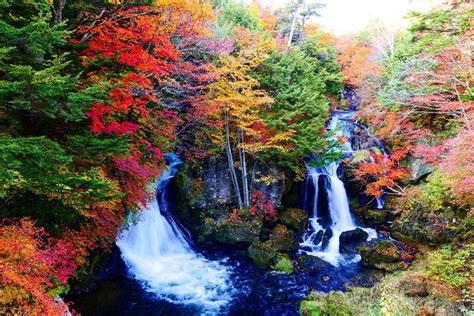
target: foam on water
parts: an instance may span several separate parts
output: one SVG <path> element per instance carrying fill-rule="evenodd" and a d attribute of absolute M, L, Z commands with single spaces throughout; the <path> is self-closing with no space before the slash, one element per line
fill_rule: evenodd
<path fill-rule="evenodd" d="M 340 246 L 339 237 L 343 232 L 353 230 L 358 228 L 352 217 L 344 184 L 338 177 L 337 172 L 340 162 L 332 162 L 325 166 L 320 168 L 308 166 L 307 183 L 314 191 L 310 220 L 309 231 L 303 236 L 303 240 L 300 244 L 300 252 L 319 257 L 335 266 L 359 261 L 361 257 L 357 255 L 349 256 L 340 253 L 339 246 Z M 350 119 L 354 113 L 350 112 L 342 112 L 334 115 L 327 128 L 335 131 L 335 137 L 343 136 L 348 140 L 344 143 L 343 148 L 345 153 L 352 153 L 350 128 L 344 122 Z M 322 218 L 318 208 L 318 197 L 323 189 L 327 194 L 329 217 L 331 221 L 327 227 L 323 227 L 319 222 Z M 322 240 L 315 242 L 318 233 L 322 231 L 325 233 L 330 228 L 332 235 L 326 245 Z M 374 229 L 358 227 L 368 233 L 368 240 L 378 237 Z M 319 187 L 319 178 L 322 176 L 327 177 L 329 185 L 322 188 Z M 306 206 L 308 201 L 304 201 Z"/>
<path fill-rule="evenodd" d="M 189 304 L 198 306 L 203 314 L 216 314 L 231 301 L 234 290 L 230 281 L 230 271 L 220 262 L 208 260 L 200 254 L 195 252 L 172 217 L 165 217 L 161 212 L 156 195 L 147 207 L 141 212 L 139 220 L 135 223 L 130 223 L 130 227 L 121 233 L 116 242 L 122 253 L 122 257 L 126 264 L 129 272 L 132 276 L 141 282 L 146 290 L 160 298 L 176 304 Z M 177 165 L 172 163 L 168 171 L 161 178 L 157 184 L 158 188 L 163 188 L 176 171 Z"/>

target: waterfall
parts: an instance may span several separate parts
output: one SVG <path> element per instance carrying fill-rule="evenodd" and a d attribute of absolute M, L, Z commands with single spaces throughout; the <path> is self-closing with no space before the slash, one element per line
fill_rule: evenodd
<path fill-rule="evenodd" d="M 230 280 L 229 271 L 221 263 L 208 260 L 194 250 L 191 246 L 189 238 L 183 233 L 182 229 L 172 217 L 168 210 L 168 202 L 165 197 L 169 181 L 174 177 L 181 162 L 176 155 L 169 153 L 166 157 L 168 164 L 168 170 L 164 172 L 155 185 L 157 192 L 146 208 L 140 212 L 140 217 L 137 222 L 129 221 L 128 229 L 124 228 L 116 242 L 121 251 L 123 259 L 131 276 L 138 280 L 148 292 L 152 293 L 159 298 L 177 304 L 184 304 L 195 305 L 202 310 L 202 314 L 216 314 L 231 301 L 233 289 Z"/>
<path fill-rule="evenodd" d="M 310 213 L 309 226 L 307 232 L 303 235 L 303 239 L 300 245 L 300 252 L 319 257 L 328 262 L 336 266 L 348 261 L 351 262 L 360 260 L 360 256 L 353 256 L 349 258 L 339 252 L 339 237 L 343 232 L 353 230 L 358 228 L 351 214 L 346 191 L 343 182 L 338 178 L 337 171 L 341 162 L 332 162 L 323 167 L 315 167 L 307 166 L 307 174 L 301 208 L 305 209 Z M 343 145 L 344 155 L 349 155 L 353 152 L 351 144 L 351 130 L 349 122 L 355 112 L 347 111 L 339 111 L 334 113 L 332 118 L 327 127 L 328 130 L 334 131 L 335 137 L 345 137 L 347 141 Z M 377 234 L 375 230 L 367 228 L 361 228 L 369 234 L 369 239 L 376 238 Z"/>

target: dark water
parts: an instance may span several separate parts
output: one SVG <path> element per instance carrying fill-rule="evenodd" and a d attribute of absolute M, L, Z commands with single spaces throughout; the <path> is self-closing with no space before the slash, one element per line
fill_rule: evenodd
<path fill-rule="evenodd" d="M 297 267 L 294 274 L 289 275 L 263 270 L 255 266 L 243 252 L 219 250 L 201 250 L 201 252 L 210 259 L 217 260 L 226 258 L 225 263 L 232 271 L 233 285 L 237 291 L 231 304 L 221 311 L 220 315 L 298 315 L 299 302 L 312 290 L 326 291 L 335 290 L 345 290 L 348 285 L 367 286 L 372 286 L 381 276 L 380 272 L 361 268 L 357 263 L 351 266 L 336 268 L 328 264 L 318 265 L 317 269 L 307 270 Z M 151 294 L 144 291 L 138 282 L 127 276 L 126 270 L 121 260 L 117 259 L 114 264 L 115 274 L 103 277 L 97 284 L 96 289 L 88 294 L 68 298 L 74 309 L 82 315 L 201 315 L 199 306 L 191 306 L 177 305 L 156 298 Z"/>

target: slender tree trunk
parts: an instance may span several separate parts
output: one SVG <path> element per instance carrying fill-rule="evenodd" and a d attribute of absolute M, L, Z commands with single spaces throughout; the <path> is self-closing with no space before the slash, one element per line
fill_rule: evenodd
<path fill-rule="evenodd" d="M 294 14 L 292 22 L 289 36 L 287 46 L 289 48 L 291 47 L 295 30 L 297 18 L 297 16 L 300 4 L 298 2 L 295 8 Z M 296 0 L 298 1 L 300 0 Z"/>
<path fill-rule="evenodd" d="M 225 118 L 225 129 L 226 145 L 225 145 L 228 161 L 229 166 L 229 170 L 231 175 L 232 182 L 234 189 L 237 201 L 237 205 L 239 209 L 242 209 L 242 200 L 240 190 L 236 173 L 235 168 L 231 145 L 230 142 L 230 136 L 229 125 L 228 114 L 226 111 Z"/>
<path fill-rule="evenodd" d="M 240 158 L 242 177 L 242 186 L 244 202 L 244 206 L 249 207 L 250 207 L 250 199 L 248 185 L 248 176 L 247 171 L 246 160 L 245 149 L 243 148 L 244 140 L 244 135 L 242 130 L 239 130 L 240 146 L 239 145 Z"/>
<path fill-rule="evenodd" d="M 52 8 L 54 16 L 54 22 L 57 24 L 62 22 L 63 18 L 63 10 L 66 4 L 66 1 L 68 0 L 56 0 L 58 1 L 53 1 L 52 5 Z M 55 7 L 54 2 L 57 2 L 57 7 Z"/>

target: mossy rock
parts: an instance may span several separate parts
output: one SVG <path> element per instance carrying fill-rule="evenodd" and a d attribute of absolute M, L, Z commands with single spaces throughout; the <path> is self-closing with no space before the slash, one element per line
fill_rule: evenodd
<path fill-rule="evenodd" d="M 298 246 L 297 240 L 295 238 L 294 232 L 290 230 L 284 225 L 278 224 L 274 229 L 270 236 L 270 238 L 267 242 L 271 245 L 271 247 L 277 251 L 287 252 L 291 252 L 297 250 Z"/>
<path fill-rule="evenodd" d="M 398 270 L 404 267 L 403 263 L 400 260 L 400 254 L 397 245 L 392 242 L 384 240 L 371 240 L 356 248 L 361 256 L 361 261 L 362 265 L 369 267 L 373 267 L 384 270 L 389 271 L 393 271 Z"/>
<path fill-rule="evenodd" d="M 257 240 L 252 243 L 248 249 L 248 253 L 250 258 L 258 265 L 262 267 L 270 267 L 273 263 L 277 255 L 277 252 L 268 241 L 262 242 Z"/>
<path fill-rule="evenodd" d="M 365 211 L 364 216 L 365 219 L 368 223 L 378 225 L 386 223 L 387 222 L 389 213 L 385 210 L 373 209 L 369 209 Z"/>
<path fill-rule="evenodd" d="M 302 232 L 306 228 L 308 220 L 308 213 L 303 210 L 295 208 L 289 208 L 284 210 L 279 213 L 279 218 L 280 222 L 287 226 L 291 229 L 297 232 Z"/>
<path fill-rule="evenodd" d="M 292 261 L 287 254 L 277 254 L 275 263 L 272 267 L 273 270 L 282 272 L 287 274 L 291 274 L 294 270 Z"/>
<path fill-rule="evenodd" d="M 219 223 L 216 229 L 215 234 L 215 239 L 220 242 L 231 245 L 239 245 L 250 244 L 254 241 L 259 239 L 261 228 L 262 230 L 262 219 L 255 218 L 248 221 L 244 221 L 240 223 L 233 223 L 225 222 Z"/>

